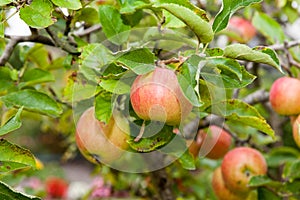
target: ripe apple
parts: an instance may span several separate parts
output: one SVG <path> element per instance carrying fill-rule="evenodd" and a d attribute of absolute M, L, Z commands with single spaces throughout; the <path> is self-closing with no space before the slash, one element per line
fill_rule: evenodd
<path fill-rule="evenodd" d="M 293 137 L 295 142 L 300 149 L 300 115 L 292 122 L 293 126 Z"/>
<path fill-rule="evenodd" d="M 219 168 L 215 169 L 214 174 L 213 172 L 212 182 L 211 182 L 213 190 L 216 196 L 219 200 L 241 200 L 245 199 L 246 196 L 242 196 L 235 193 L 227 188 L 225 184 L 222 176 L 221 167 L 217 167 Z"/>
<path fill-rule="evenodd" d="M 76 130 L 76 142 L 79 149 L 86 159 L 93 163 L 97 163 L 102 162 L 108 164 L 116 160 L 121 156 L 128 146 L 127 141 L 129 139 L 129 135 L 127 131 L 124 127 L 117 123 L 117 120 L 122 122 L 122 118 L 120 121 L 118 118 L 118 113 L 114 114 L 111 118 L 107 124 L 101 122 L 95 118 L 94 107 L 91 107 L 82 114 L 77 123 Z"/>
<path fill-rule="evenodd" d="M 212 125 L 207 130 L 207 132 L 203 130 L 199 130 L 198 135 L 201 148 L 200 151 L 200 156 L 206 156 L 207 158 L 214 159 L 218 159 L 223 158 L 225 154 L 229 151 L 232 141 L 231 135 L 227 132 L 218 126 Z"/>
<path fill-rule="evenodd" d="M 164 68 L 156 67 L 154 71 L 146 74 L 137 76 L 132 85 L 130 94 L 130 98 L 132 106 L 136 114 L 142 119 L 147 120 L 151 120 L 164 122 L 169 125 L 177 125 L 181 123 L 188 115 L 192 109 L 192 104 L 187 100 L 182 91 L 178 82 L 177 77 L 174 71 L 169 69 Z"/>
<path fill-rule="evenodd" d="M 47 196 L 52 199 L 63 199 L 67 196 L 68 184 L 64 179 L 57 177 L 50 177 L 46 180 L 45 184 L 46 188 Z"/>
<path fill-rule="evenodd" d="M 256 30 L 255 28 L 250 21 L 241 17 L 235 16 L 233 16 L 229 21 L 228 26 L 225 32 L 229 37 L 230 40 L 232 41 L 236 41 L 242 43 L 246 43 L 250 41 L 256 34 Z"/>
<path fill-rule="evenodd" d="M 228 152 L 226 155 L 225 155 L 221 165 L 221 169 L 223 178 L 226 186 L 229 190 L 233 191 L 238 194 L 245 195 L 243 194 L 248 194 L 251 190 L 247 185 L 252 177 L 258 175 L 265 175 L 267 172 L 267 164 L 265 159 L 261 153 L 257 150 L 249 147 L 238 147 Z"/>
<path fill-rule="evenodd" d="M 296 79 L 297 78 L 286 77 L 282 77 L 278 79 L 272 84 L 270 91 L 270 97 L 269 97 L 271 105 L 275 112 L 282 115 L 295 115 L 300 113 L 300 80 Z"/>

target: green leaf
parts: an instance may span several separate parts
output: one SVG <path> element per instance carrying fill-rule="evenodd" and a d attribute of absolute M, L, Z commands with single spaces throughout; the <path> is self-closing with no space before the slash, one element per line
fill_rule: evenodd
<path fill-rule="evenodd" d="M 193 55 L 181 66 L 180 70 L 181 73 L 177 75 L 177 78 L 180 86 L 185 96 L 192 104 L 193 105 L 198 107 L 202 105 L 201 99 L 196 86 L 198 85 L 197 78 L 198 67 L 199 63 L 202 59 L 201 57 L 194 55 Z"/>
<path fill-rule="evenodd" d="M 240 65 L 236 60 L 228 58 L 211 58 L 213 59 L 208 59 L 205 65 L 202 69 L 201 71 L 201 75 L 204 79 L 204 80 L 209 82 L 218 87 L 229 88 L 242 88 L 248 85 L 253 82 L 256 77 L 248 72 L 249 71 L 246 71 L 245 67 Z"/>
<path fill-rule="evenodd" d="M 165 23 L 163 25 L 168 28 L 177 28 L 184 27 L 187 25 L 184 23 L 179 19 L 173 15 L 169 12 L 165 10 L 164 9 L 163 14 L 165 18 Z"/>
<path fill-rule="evenodd" d="M 29 167 L 35 168 L 36 166 L 36 162 L 34 157 L 31 153 L 30 151 L 11 143 L 4 139 L 0 139 L 0 164 L 1 162 L 0 170 L 0 174 L 4 172 L 12 171 L 18 169 Z"/>
<path fill-rule="evenodd" d="M 195 170 L 196 168 L 194 158 L 190 153 L 188 150 L 186 152 L 179 157 L 179 161 L 181 165 L 184 169 L 191 170 Z"/>
<path fill-rule="evenodd" d="M 0 136 L 4 135 L 17 129 L 21 127 L 22 123 L 20 118 L 23 108 L 24 107 L 21 107 L 14 116 L 9 119 L 1 128 L 0 126 Z"/>
<path fill-rule="evenodd" d="M 186 140 L 182 137 L 180 135 L 176 135 L 173 133 L 176 136 L 165 146 L 159 151 L 161 151 L 166 154 L 171 155 L 177 158 L 179 162 L 183 168 L 189 170 L 193 170 L 196 168 L 195 164 L 195 160 L 193 156 L 190 153 L 188 149 L 186 144 Z"/>
<path fill-rule="evenodd" d="M 99 15 L 96 9 L 90 7 L 86 7 L 80 10 L 81 11 L 76 12 L 76 14 L 73 20 L 75 24 L 78 21 L 83 21 L 89 25 L 97 24 L 99 21 Z"/>
<path fill-rule="evenodd" d="M 173 127 L 169 126 L 164 126 L 160 123 L 156 123 L 154 122 L 149 125 L 146 125 L 144 131 L 143 136 L 139 141 L 135 142 L 133 137 L 128 142 L 131 148 L 139 152 L 150 152 L 155 150 L 161 148 L 167 144 L 173 139 L 175 135 L 173 132 Z"/>
<path fill-rule="evenodd" d="M 7 67 L 0 67 L 0 96 L 12 91 L 16 90 L 16 85 L 14 81 L 12 80 L 12 76 L 13 70 L 11 70 Z"/>
<path fill-rule="evenodd" d="M 205 11 L 195 6 L 188 1 L 184 0 L 176 1 L 165 0 L 161 0 L 158 2 L 155 1 L 154 7 L 158 8 L 162 8 L 166 10 L 178 18 L 186 24 L 195 34 L 201 43 L 208 43 L 213 40 L 214 34 L 211 26 L 207 20 Z"/>
<path fill-rule="evenodd" d="M 64 0 L 51 0 L 53 3 L 59 7 L 65 8 L 73 10 L 77 10 L 81 8 L 82 8 L 82 6 L 80 0 L 66 0 L 68 1 Z"/>
<path fill-rule="evenodd" d="M 122 94 L 129 93 L 131 88 L 131 87 L 122 81 L 120 80 L 110 79 L 106 79 L 108 80 L 101 80 L 100 84 L 99 85 L 104 89 L 109 92 L 116 94 Z"/>
<path fill-rule="evenodd" d="M 32 62 L 36 63 L 37 67 L 44 69 L 47 68 L 50 63 L 49 58 L 49 53 L 45 46 L 41 44 L 37 44 L 29 50 L 26 56 L 26 59 L 30 60 Z"/>
<path fill-rule="evenodd" d="M 205 52 L 206 55 L 211 57 L 216 56 L 222 56 L 224 52 L 223 53 L 223 49 L 219 48 L 207 48 Z"/>
<path fill-rule="evenodd" d="M 5 16 L 5 12 L 6 11 L 2 10 L 0 12 L 0 38 L 4 38 L 5 24 L 4 26 Z M 3 6 L 1 4 L 1 0 L 0 1 L 0 6 Z M 0 52 L 1 54 L 3 53 L 1 52 Z"/>
<path fill-rule="evenodd" d="M 262 187 L 260 187 L 259 189 L 258 187 L 258 192 L 257 199 L 262 200 L 281 200 L 283 199 L 275 194 L 274 193 L 274 192 Z"/>
<path fill-rule="evenodd" d="M 112 115 L 113 105 L 112 98 L 113 98 L 111 93 L 107 92 L 100 92 L 95 98 L 95 115 L 97 119 L 103 122 L 108 123 L 108 122 Z"/>
<path fill-rule="evenodd" d="M 278 167 L 287 162 L 297 160 L 299 157 L 300 159 L 300 152 L 297 150 L 291 147 L 287 147 L 284 146 L 280 147 L 272 148 L 272 150 L 267 154 L 266 159 L 269 167 Z"/>
<path fill-rule="evenodd" d="M 282 183 L 278 181 L 275 181 L 268 177 L 268 176 L 261 175 L 259 176 L 255 176 L 251 177 L 251 178 L 248 184 L 249 187 L 254 187 L 269 186 L 273 188 L 278 188 L 282 187 Z"/>
<path fill-rule="evenodd" d="M 260 12 L 256 12 L 252 20 L 252 23 L 257 30 L 265 36 L 268 40 L 274 44 L 275 43 L 283 43 L 285 39 L 285 35 L 283 30 L 280 24 L 271 17 L 266 14 Z"/>
<path fill-rule="evenodd" d="M 212 113 L 223 117 L 227 119 L 232 121 L 241 123 L 257 129 L 265 133 L 274 138 L 276 136 L 275 135 L 273 130 L 267 122 L 259 113 L 254 107 L 242 101 L 235 99 L 231 99 L 223 101 L 212 104 L 210 107 L 207 108 L 206 112 Z"/>
<path fill-rule="evenodd" d="M 246 0 L 242 1 L 238 0 L 223 0 L 223 4 L 221 9 L 215 18 L 215 19 L 213 23 L 213 30 L 215 33 L 220 31 L 226 28 L 227 25 L 231 16 L 238 10 L 244 7 L 251 5 L 251 4 L 260 2 L 263 0 Z"/>
<path fill-rule="evenodd" d="M 155 69 L 154 55 L 153 54 L 149 49 L 145 48 L 140 48 L 142 49 L 137 49 L 131 50 L 127 52 L 123 53 L 123 52 L 119 55 L 115 61 L 116 62 L 127 67 L 137 74 L 145 74 Z"/>
<path fill-rule="evenodd" d="M 55 81 L 55 78 L 53 74 L 48 71 L 43 70 L 41 69 L 36 68 L 29 70 L 25 71 L 24 75 L 22 76 L 21 81 L 19 85 L 20 88 L 41 83 L 50 82 Z"/>
<path fill-rule="evenodd" d="M 146 0 L 127 0 L 123 2 L 122 2 L 121 6 L 120 13 L 125 14 L 125 13 L 128 14 L 132 14 L 137 10 L 147 7 L 151 6 L 150 5 L 148 1 Z"/>
<path fill-rule="evenodd" d="M 99 14 L 101 25 L 102 23 L 103 31 L 108 39 L 112 42 L 117 45 L 120 45 L 127 41 L 130 31 L 130 26 L 125 25 L 121 19 L 121 15 L 118 10 L 111 6 L 108 5 L 104 5 L 99 7 Z"/>
<path fill-rule="evenodd" d="M 80 58 L 81 58 L 81 64 L 79 70 L 79 72 L 83 74 L 87 79 L 94 82 L 98 82 L 98 76 L 100 76 L 96 73 L 99 73 L 101 68 L 114 60 L 114 58 L 112 54 L 106 47 L 101 44 L 97 43 L 93 43 L 88 45 L 84 47 L 83 48 Z"/>
<path fill-rule="evenodd" d="M 267 64 L 282 72 L 278 57 L 275 51 L 267 47 L 256 47 L 252 49 L 246 45 L 242 44 L 234 44 L 227 46 L 224 50 L 224 57 L 232 58 L 234 59 L 245 60 L 258 63 L 262 63 Z"/>
<path fill-rule="evenodd" d="M 300 178 L 300 170 L 299 172 L 300 166 L 300 160 L 298 160 L 300 159 L 288 162 L 285 164 L 282 176 L 286 179 L 287 178 L 291 181 L 292 181 L 296 179 Z"/>
<path fill-rule="evenodd" d="M 49 26 L 55 22 L 52 18 L 51 13 L 53 9 L 52 4 L 49 0 L 34 0 L 30 5 L 26 5 L 20 9 L 20 18 L 28 25 L 34 28 L 44 28 Z"/>
<path fill-rule="evenodd" d="M 0 6 L 3 6 L 10 3 L 14 1 L 15 0 L 0 0 Z"/>
<path fill-rule="evenodd" d="M 20 192 L 14 190 L 4 183 L 2 182 L 0 182 L 0 199 L 11 200 L 41 200 L 40 198 L 32 196 L 26 195 Z"/>
<path fill-rule="evenodd" d="M 63 110 L 62 109 L 54 100 L 44 93 L 39 92 L 35 90 L 27 89 L 26 90 L 22 90 L 17 92 L 10 93 L 0 98 L 7 106 L 24 107 L 24 109 L 28 109 L 28 110 L 55 117 L 57 117 L 61 114 Z"/>

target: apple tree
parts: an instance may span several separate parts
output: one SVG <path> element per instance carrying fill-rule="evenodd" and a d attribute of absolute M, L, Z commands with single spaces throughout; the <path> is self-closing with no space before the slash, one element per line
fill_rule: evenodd
<path fill-rule="evenodd" d="M 39 158 L 44 143 L 65 162 L 81 155 L 92 163 L 98 173 L 104 173 L 114 192 L 108 192 L 106 197 L 118 197 L 118 190 L 126 190 L 126 198 L 176 199 L 300 199 L 300 145 L 300 94 L 299 70 L 300 66 L 299 47 L 300 42 L 295 30 L 300 8 L 298 0 L 252 0 L 242 1 L 234 0 L 212 1 L 164 0 L 30 0 L 0 0 L 1 10 L 0 21 L 0 111 L 1 115 L 0 138 L 0 198 L 7 199 L 74 198 L 61 190 L 53 192 L 50 186 L 43 192 L 17 190 L 21 180 L 40 170 L 43 160 Z M 11 18 L 19 17 L 28 30 L 23 33 L 8 31 L 12 27 Z M 133 179 L 144 181 L 137 187 L 127 182 Z M 66 187 L 64 182 L 54 181 L 61 188 Z M 44 161 L 44 169 L 51 168 Z M 82 198 L 90 198 L 88 191 Z M 281 76 L 281 81 L 274 81 Z"/>

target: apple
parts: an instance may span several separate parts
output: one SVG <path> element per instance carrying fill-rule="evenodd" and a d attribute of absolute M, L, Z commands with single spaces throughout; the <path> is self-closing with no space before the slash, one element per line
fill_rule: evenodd
<path fill-rule="evenodd" d="M 300 113 L 300 80 L 290 77 L 281 77 L 276 80 L 272 85 L 270 91 L 270 95 L 269 99 L 272 107 L 275 112 L 282 115 L 296 115 Z"/>
<path fill-rule="evenodd" d="M 76 128 L 76 142 L 78 147 L 80 151 L 86 159 L 93 163 L 97 163 L 101 162 L 109 164 L 121 157 L 121 156 L 128 147 L 127 140 L 129 139 L 129 135 L 124 125 L 119 124 L 116 122 L 123 122 L 124 120 L 118 117 L 118 113 L 116 113 L 112 116 L 107 124 L 101 122 L 95 118 L 95 114 L 94 107 L 90 107 L 81 115 L 77 123 Z"/>
<path fill-rule="evenodd" d="M 216 196 L 219 200 L 241 200 L 245 199 L 246 196 L 242 196 L 235 193 L 227 188 L 225 184 L 222 176 L 221 167 L 218 167 L 213 173 L 212 182 L 211 182 L 213 190 Z"/>
<path fill-rule="evenodd" d="M 293 137 L 295 142 L 300 149 L 300 115 L 292 122 L 293 128 Z"/>
<path fill-rule="evenodd" d="M 54 199 L 62 199 L 66 198 L 68 189 L 68 184 L 64 179 L 57 177 L 50 177 L 46 180 L 45 184 L 47 195 L 49 198 Z"/>
<path fill-rule="evenodd" d="M 256 29 L 249 20 L 246 19 L 241 17 L 235 16 L 229 19 L 228 26 L 225 32 L 228 35 L 230 40 L 232 41 L 236 41 L 242 43 L 246 43 L 250 41 L 256 34 Z"/>
<path fill-rule="evenodd" d="M 193 106 L 189 101 L 184 95 L 182 91 L 178 82 L 176 74 L 173 70 L 164 68 L 156 67 L 155 70 L 146 74 L 137 76 L 132 85 L 130 93 L 130 98 L 133 109 L 138 116 L 142 119 L 147 120 L 151 120 L 164 122 L 169 125 L 177 125 L 181 123 L 188 115 L 191 111 Z"/>
<path fill-rule="evenodd" d="M 200 151 L 200 155 L 203 155 L 211 159 L 219 159 L 224 157 L 224 156 L 229 150 L 232 143 L 232 139 L 230 134 L 218 126 L 212 125 L 207 129 L 207 133 L 203 130 L 199 130 L 198 135 L 201 139 L 199 139 L 201 148 Z"/>
<path fill-rule="evenodd" d="M 267 164 L 265 159 L 261 153 L 257 150 L 253 148 L 249 147 L 238 147 L 232 150 L 231 150 L 225 155 L 223 160 L 221 164 L 221 169 L 223 178 L 226 186 L 229 190 L 233 191 L 238 194 L 243 195 L 247 194 L 252 190 L 247 185 L 250 179 L 254 176 L 261 175 L 265 175 L 267 172 Z"/>

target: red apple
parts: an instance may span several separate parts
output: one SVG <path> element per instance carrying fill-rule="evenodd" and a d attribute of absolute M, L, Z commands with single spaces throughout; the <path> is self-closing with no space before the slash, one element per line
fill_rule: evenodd
<path fill-rule="evenodd" d="M 229 150 L 232 143 L 232 139 L 230 134 L 218 126 L 213 125 L 208 128 L 207 133 L 203 130 L 199 130 L 198 135 L 201 148 L 200 151 L 200 156 L 206 156 L 207 158 L 214 159 L 219 159 L 224 157 L 224 156 Z"/>
<path fill-rule="evenodd" d="M 137 76 L 137 77 L 133 83 L 130 94 L 130 98 L 132 106 L 137 115 L 142 119 L 147 120 L 162 121 L 169 125 L 177 125 L 181 123 L 187 116 L 191 112 L 192 108 L 192 104 L 187 100 L 182 91 L 178 82 L 177 77 L 174 71 L 169 69 L 156 67 L 154 71 L 146 74 Z"/>
<path fill-rule="evenodd" d="M 214 171 L 212 179 L 212 187 L 215 194 L 218 199 L 219 200 L 242 200 L 246 199 L 245 196 L 241 196 L 233 192 L 227 188 L 225 184 L 222 176 L 221 167 L 219 167 Z"/>
<path fill-rule="evenodd" d="M 293 126 L 293 137 L 295 142 L 300 149 L 300 115 L 292 122 Z"/>
<path fill-rule="evenodd" d="M 269 97 L 271 105 L 275 112 L 282 115 L 293 115 L 300 114 L 300 80 L 296 79 L 297 78 L 285 77 L 281 77 L 274 82 L 270 90 L 270 97 Z"/>
<path fill-rule="evenodd" d="M 52 199 L 64 199 L 66 197 L 68 188 L 68 183 L 64 180 L 61 178 L 55 177 L 51 177 L 46 180 L 46 188 L 47 196 Z"/>
<path fill-rule="evenodd" d="M 250 41 L 256 34 L 256 30 L 255 28 L 250 21 L 241 17 L 236 16 L 232 16 L 234 17 L 230 18 L 227 29 L 226 28 L 226 33 L 231 41 L 236 41 L 242 43 L 246 43 Z"/>
<path fill-rule="evenodd" d="M 247 185 L 252 177 L 258 175 L 265 175 L 267 172 L 267 164 L 265 159 L 261 153 L 257 150 L 249 147 L 238 147 L 228 152 L 226 155 L 225 155 L 221 165 L 221 169 L 223 178 L 226 186 L 229 190 L 233 191 L 238 194 L 244 195 L 249 193 L 251 190 Z"/>
<path fill-rule="evenodd" d="M 121 156 L 128 146 L 127 141 L 129 137 L 127 130 L 125 130 L 123 124 L 122 127 L 116 122 L 117 114 L 113 115 L 107 124 L 99 121 L 95 118 L 94 107 L 91 107 L 84 112 L 81 116 L 77 124 L 76 129 L 76 142 L 79 149 L 82 154 L 90 161 L 94 163 L 102 162 L 107 164 L 112 162 L 116 160 Z M 122 119 L 117 121 L 122 123 Z"/>

